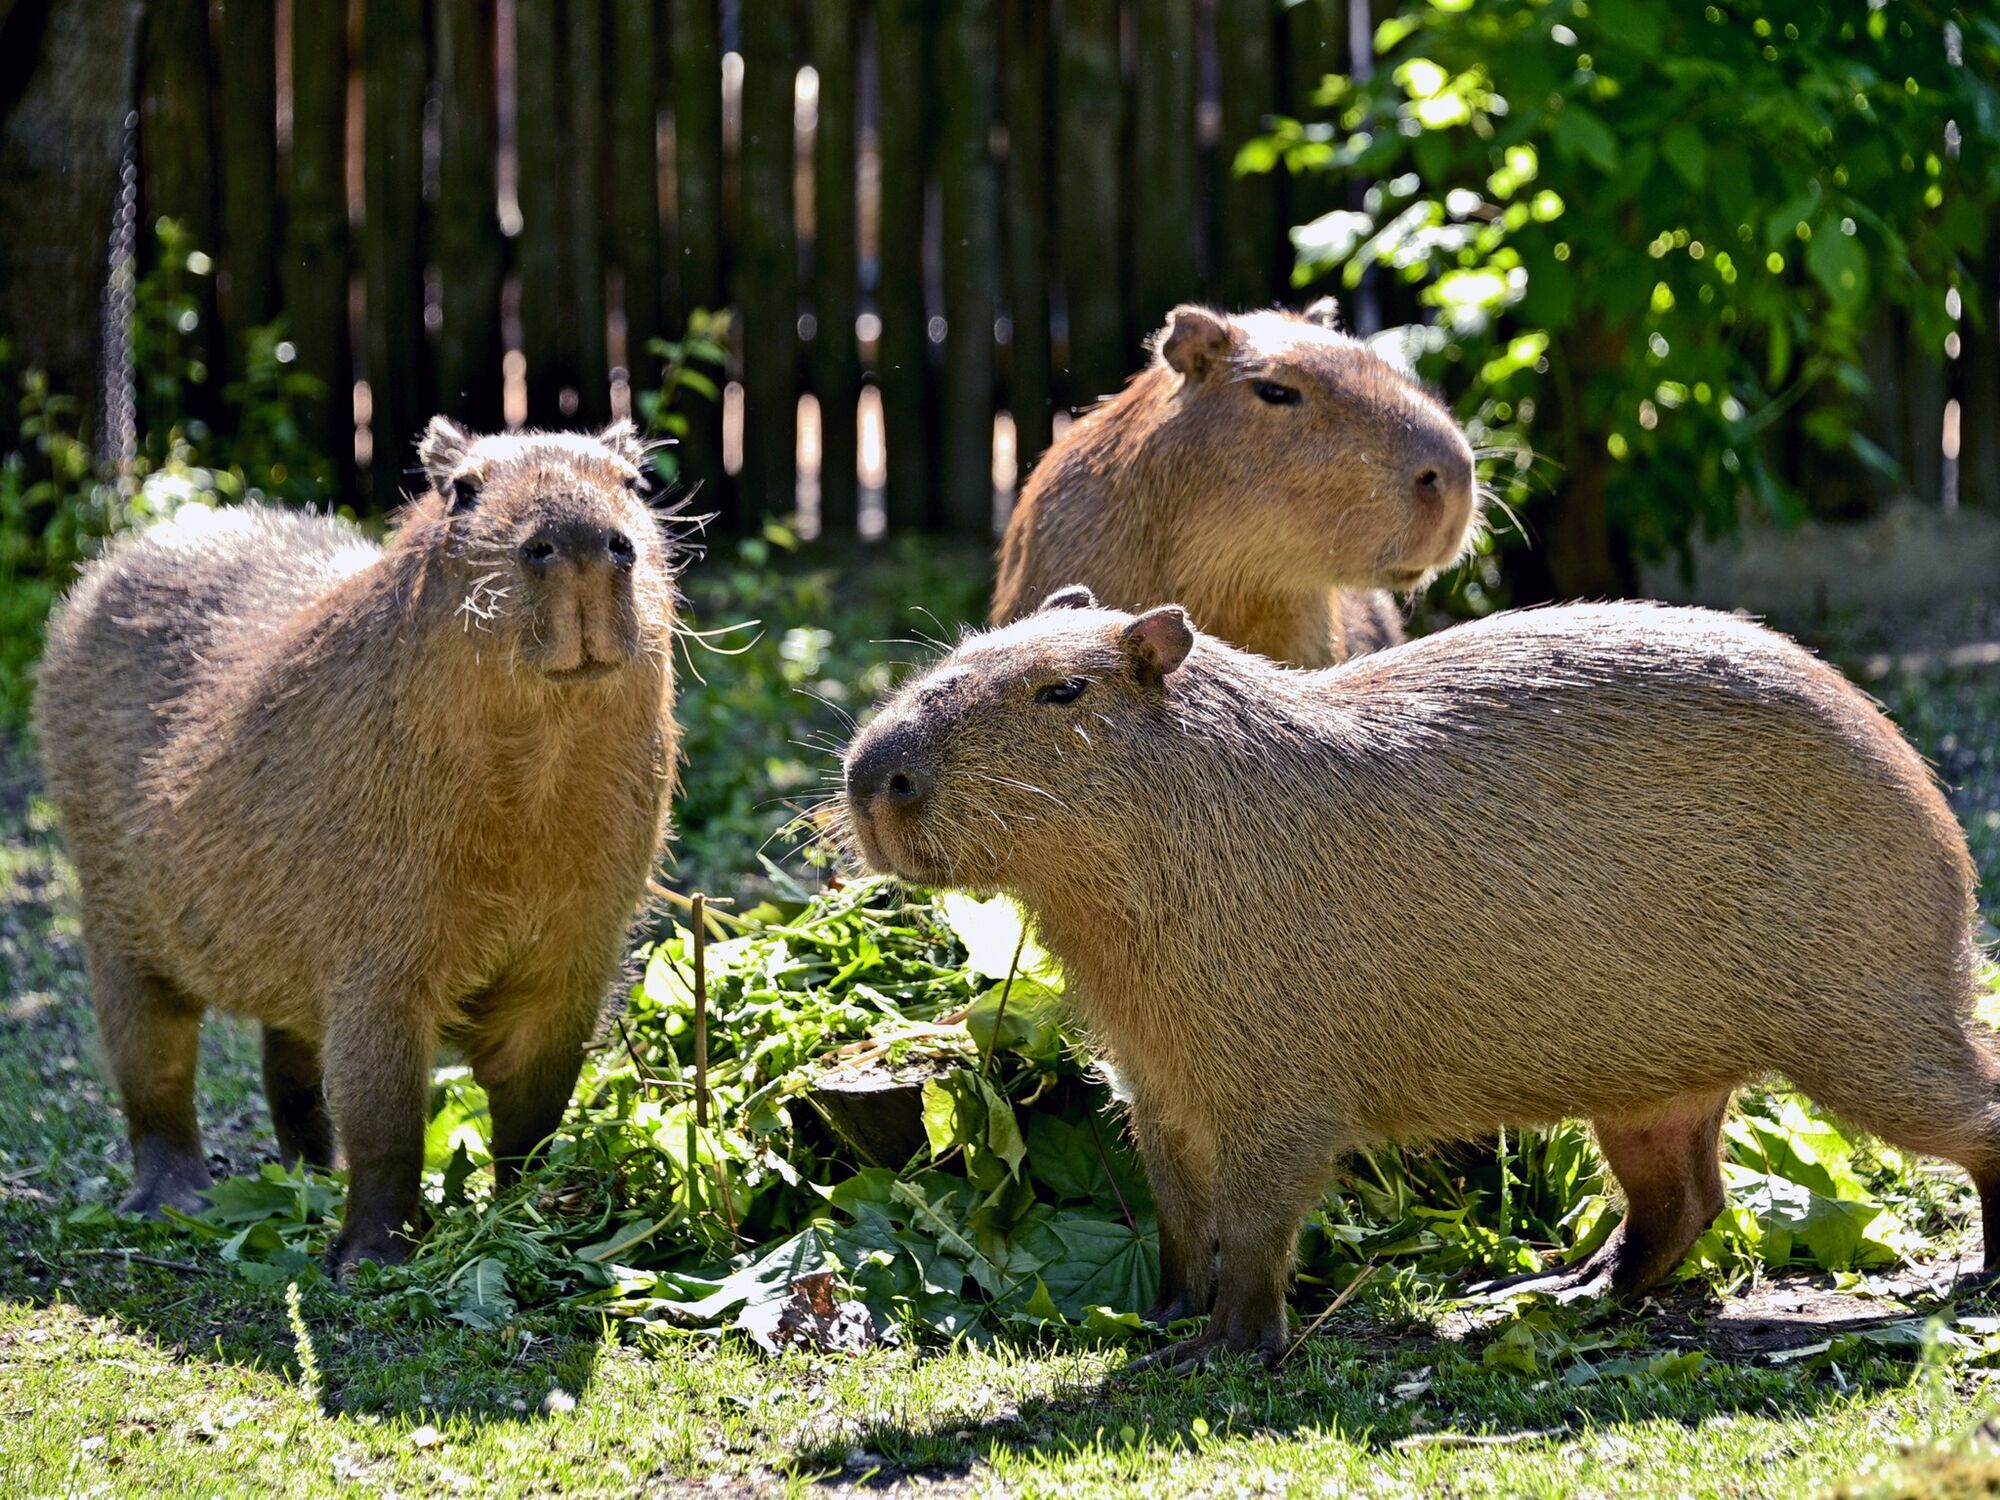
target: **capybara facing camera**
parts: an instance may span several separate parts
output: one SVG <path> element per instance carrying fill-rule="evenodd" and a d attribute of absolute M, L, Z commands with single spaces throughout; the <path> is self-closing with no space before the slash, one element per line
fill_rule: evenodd
<path fill-rule="evenodd" d="M 1287 1336 L 1284 1294 L 1297 1230 L 1344 1152 L 1372 1142 L 1438 1140 L 1569 1117 L 1588 1118 L 1627 1204 L 1609 1243 L 1563 1279 L 1630 1297 L 1660 1281 L 1724 1205 L 1717 1134 L 1734 1088 L 1772 1072 L 1895 1145 L 1957 1161 L 1981 1191 L 1989 1268 L 2000 1264 L 2000 1063 L 1974 1018 L 1973 870 L 1962 833 L 1921 760 L 1867 697 L 1784 637 L 1723 614 L 1640 605 L 1583 606 L 1502 614 L 1322 671 L 1290 671 L 1195 632 L 1175 605 L 1133 616 L 1066 588 L 1028 619 L 968 640 L 901 691 L 855 739 L 845 759 L 847 817 L 868 865 L 913 881 L 1016 894 L 1063 965 L 1074 1004 L 1128 1085 L 1134 1130 L 1160 1212 L 1162 1319 L 1212 1311 L 1206 1332 L 1160 1357 L 1185 1366 L 1222 1347 L 1278 1355 Z"/>
<path fill-rule="evenodd" d="M 672 546 L 641 494 L 643 450 L 627 422 L 596 435 L 528 434 L 476 438 L 437 418 L 420 446 L 429 492 L 406 509 L 384 547 L 335 519 L 264 507 L 196 508 L 113 546 L 87 570 L 52 625 L 38 689 L 42 757 L 80 880 L 84 937 L 100 1034 L 126 1110 L 135 1160 L 127 1211 L 200 1210 L 210 1181 L 192 1098 L 203 1012 L 227 1010 L 262 1022 L 265 1084 L 282 1156 L 330 1165 L 337 1139 L 351 1174 L 335 1265 L 402 1259 L 418 1214 L 430 1060 L 439 1042 L 461 1046 L 489 1097 L 499 1182 L 559 1123 L 662 840 L 677 751 L 669 644 L 674 615 Z"/>

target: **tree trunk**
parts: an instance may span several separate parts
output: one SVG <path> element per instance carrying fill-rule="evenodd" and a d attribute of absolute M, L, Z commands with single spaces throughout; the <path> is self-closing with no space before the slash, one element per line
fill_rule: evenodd
<path fill-rule="evenodd" d="M 102 296 L 107 270 L 108 237 L 118 185 L 131 57 L 140 11 L 132 0 L 21 0 L 7 9 L 0 31 L 0 224 L 0 338 L 7 340 L 15 369 L 34 367 L 48 372 L 55 389 L 80 397 L 84 424 L 94 429 L 97 413 Z"/>

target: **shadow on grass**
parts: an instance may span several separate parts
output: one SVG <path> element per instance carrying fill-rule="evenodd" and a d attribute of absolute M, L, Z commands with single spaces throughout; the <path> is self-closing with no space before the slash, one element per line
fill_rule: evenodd
<path fill-rule="evenodd" d="M 1663 1420 L 1691 1431 L 1744 1417 L 1803 1423 L 1858 1399 L 1901 1392 L 1919 1376 L 1918 1345 L 1869 1342 L 1874 1332 L 1951 1307 L 1991 1310 L 1984 1288 L 1963 1285 L 1955 1302 L 1925 1301 L 1891 1313 L 1815 1286 L 1803 1276 L 1774 1283 L 1808 1310 L 1816 1304 L 1834 1316 L 1766 1316 L 1742 1303 L 1722 1305 L 1702 1288 L 1678 1288 L 1641 1316 L 1606 1307 L 1559 1310 L 1537 1301 L 1459 1338 L 1386 1322 L 1363 1309 L 1305 1343 L 1277 1373 L 1236 1358 L 1194 1376 L 1092 1371 L 997 1412 L 979 1389 L 924 1405 L 922 1417 L 890 1417 L 833 1440 L 802 1443 L 791 1456 L 799 1471 L 827 1471 L 879 1460 L 884 1474 L 962 1471 L 973 1463 L 1113 1452 L 1130 1465 L 1169 1464 L 1216 1443 L 1326 1436 L 1396 1458 L 1429 1449 L 1554 1448 L 1615 1426 Z M 1564 1349 L 1525 1373 L 1488 1357 L 1519 1327 L 1532 1326 Z M 1134 1343 L 1133 1358 L 1152 1346 Z"/>
<path fill-rule="evenodd" d="M 295 1384 L 302 1378 L 296 1341 L 283 1287 L 257 1286 L 240 1276 L 199 1243 L 163 1227 L 127 1221 L 102 1232 L 65 1231 L 61 1206 L 44 1207 L 16 1199 L 0 1203 L 0 1302 L 46 1307 L 63 1304 L 110 1323 L 181 1360 L 230 1364 Z M 299 1280 L 300 1312 L 317 1362 L 324 1410 L 330 1415 L 377 1414 L 428 1419 L 452 1417 L 477 1423 L 530 1420 L 541 1415 L 552 1390 L 580 1397 L 593 1378 L 602 1336 L 594 1321 L 558 1310 L 529 1310 L 500 1328 L 484 1329 L 403 1315 L 389 1298 L 342 1292 L 317 1268 Z"/>

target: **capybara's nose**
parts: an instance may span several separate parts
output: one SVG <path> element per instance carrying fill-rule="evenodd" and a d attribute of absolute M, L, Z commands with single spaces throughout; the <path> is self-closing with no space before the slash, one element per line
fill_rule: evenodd
<path fill-rule="evenodd" d="M 1469 502 L 1473 478 L 1470 458 L 1460 454 L 1438 454 L 1420 460 L 1413 479 L 1413 494 L 1420 507 L 1434 514 L 1452 514 L 1463 508 Z"/>
<path fill-rule="evenodd" d="M 847 790 L 851 798 L 865 803 L 882 796 L 893 806 L 907 807 L 919 801 L 925 789 L 924 778 L 900 745 L 889 739 L 864 748 L 849 761 L 846 771 Z"/>
<path fill-rule="evenodd" d="M 604 528 L 583 523 L 558 524 L 539 527 L 521 546 L 520 557 L 530 569 L 540 572 L 559 561 L 582 567 L 607 564 L 621 571 L 630 569 L 636 560 L 636 547 L 629 535 L 615 528 Z"/>

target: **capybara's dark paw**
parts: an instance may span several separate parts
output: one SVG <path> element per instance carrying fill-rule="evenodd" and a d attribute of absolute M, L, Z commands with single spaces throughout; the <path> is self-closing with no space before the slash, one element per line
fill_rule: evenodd
<path fill-rule="evenodd" d="M 335 1282 L 344 1284 L 362 1261 L 372 1261 L 384 1266 L 399 1264 L 408 1258 L 414 1247 L 412 1240 L 400 1232 L 369 1227 L 349 1229 L 343 1232 L 329 1256 L 329 1266 Z"/>
<path fill-rule="evenodd" d="M 192 1216 L 204 1213 L 211 1207 L 205 1191 L 213 1184 L 204 1162 L 194 1161 L 175 1169 L 157 1169 L 142 1176 L 119 1206 L 119 1212 L 124 1215 L 163 1219 L 167 1208 Z"/>
<path fill-rule="evenodd" d="M 1228 1326 L 1222 1318 L 1212 1316 L 1202 1333 L 1129 1361 L 1125 1371 L 1163 1370 L 1175 1375 L 1187 1375 L 1212 1366 L 1234 1355 L 1254 1357 L 1265 1369 L 1275 1368 L 1284 1358 L 1290 1343 L 1289 1321 L 1282 1315 L 1262 1327 Z"/>

